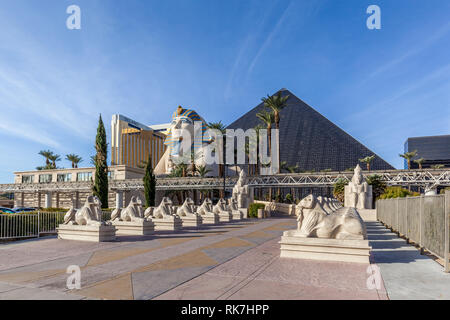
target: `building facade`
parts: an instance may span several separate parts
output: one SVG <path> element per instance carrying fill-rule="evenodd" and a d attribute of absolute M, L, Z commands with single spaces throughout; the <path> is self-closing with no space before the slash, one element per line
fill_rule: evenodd
<path fill-rule="evenodd" d="M 439 136 L 434 136 L 412 137 L 408 138 L 404 145 L 404 152 L 410 152 L 417 151 L 417 156 L 415 156 L 411 162 L 411 169 L 416 169 L 420 167 L 414 160 L 420 159 L 424 159 L 422 166 L 422 168 L 430 168 L 436 165 L 442 165 L 447 168 L 450 167 L 450 135 L 443 135 Z M 407 163 L 405 158 L 404 168 L 407 169 Z"/>
<path fill-rule="evenodd" d="M 48 208 L 50 207 L 59 208 L 68 208 L 72 206 L 76 208 L 81 207 L 85 200 L 93 192 L 85 185 L 93 181 L 95 174 L 95 166 L 88 168 L 77 168 L 46 170 L 32 171 L 15 172 L 15 184 L 20 184 L 24 185 L 24 190 L 33 189 L 33 185 L 45 185 L 54 184 L 56 186 L 65 183 L 71 188 L 48 191 L 36 191 L 31 191 L 15 192 L 14 197 L 14 207 L 21 207 Z M 138 179 L 142 179 L 144 175 L 144 169 L 129 167 L 122 165 L 108 167 L 108 175 L 110 181 L 117 180 Z M 116 193 L 110 189 L 108 197 L 108 207 L 115 207 L 116 201 Z M 129 192 L 124 194 L 124 198 L 122 202 L 128 203 L 134 193 Z M 84 184 L 83 188 L 77 189 L 77 183 Z M 135 195 L 143 196 L 139 191 Z"/>
<path fill-rule="evenodd" d="M 165 150 L 164 142 L 165 138 L 164 130 L 166 125 L 158 125 L 154 128 L 144 125 L 126 117 L 118 114 L 112 116 L 111 129 L 111 165 L 124 165 L 128 167 L 136 168 L 143 167 L 150 156 L 153 168 L 157 165 Z"/>

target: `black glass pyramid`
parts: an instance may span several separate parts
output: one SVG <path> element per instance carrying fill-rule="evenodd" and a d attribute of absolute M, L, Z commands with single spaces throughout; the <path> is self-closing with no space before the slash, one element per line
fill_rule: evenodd
<path fill-rule="evenodd" d="M 319 171 L 329 169 L 336 171 L 343 171 L 350 168 L 354 168 L 358 162 L 364 170 L 366 165 L 359 162 L 359 159 L 375 154 L 376 156 L 371 165 L 372 170 L 394 169 L 392 166 L 366 147 L 286 89 L 280 89 L 282 96 L 289 95 L 286 106 L 280 114 L 280 161 L 286 161 L 289 166 L 298 165 L 298 171 Z M 228 126 L 229 129 L 236 129 L 240 128 L 246 130 L 262 123 L 255 115 L 266 108 L 261 103 Z"/>

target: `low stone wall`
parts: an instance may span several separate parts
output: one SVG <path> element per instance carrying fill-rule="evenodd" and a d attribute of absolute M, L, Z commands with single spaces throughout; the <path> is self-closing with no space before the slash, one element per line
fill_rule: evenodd
<path fill-rule="evenodd" d="M 275 212 L 287 215 L 295 215 L 295 205 L 293 204 L 288 204 L 272 202 L 256 200 L 255 199 L 254 203 L 260 203 L 265 205 L 265 209 L 266 211 Z"/>

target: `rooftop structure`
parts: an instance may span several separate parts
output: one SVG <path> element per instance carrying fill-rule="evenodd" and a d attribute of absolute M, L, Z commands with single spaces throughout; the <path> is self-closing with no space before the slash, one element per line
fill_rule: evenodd
<path fill-rule="evenodd" d="M 430 168 L 434 165 L 443 165 L 446 167 L 450 167 L 450 135 L 443 135 L 439 136 L 434 136 L 412 137 L 408 138 L 405 143 L 404 148 L 405 152 L 412 152 L 417 150 L 417 156 L 412 159 L 415 160 L 422 158 L 424 159 L 422 166 L 422 168 Z M 415 162 L 411 161 L 411 169 L 416 169 L 420 166 Z M 405 170 L 407 167 L 406 158 L 405 160 Z"/>

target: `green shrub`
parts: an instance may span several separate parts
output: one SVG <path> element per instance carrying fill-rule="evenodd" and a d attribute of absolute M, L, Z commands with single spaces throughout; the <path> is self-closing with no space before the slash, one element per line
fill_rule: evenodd
<path fill-rule="evenodd" d="M 387 187 L 385 191 L 379 198 L 382 199 L 400 198 L 404 197 L 413 196 L 419 196 L 420 194 L 416 192 L 412 192 L 407 189 L 406 189 L 399 187 Z"/>
<path fill-rule="evenodd" d="M 292 204 L 293 202 L 293 198 L 291 194 L 289 192 L 285 197 L 285 203 L 287 203 Z"/>
<path fill-rule="evenodd" d="M 368 184 L 372 186 L 372 188 L 373 196 L 374 200 L 379 199 L 380 196 L 385 193 L 387 186 L 385 182 L 383 181 L 381 176 L 375 174 L 373 175 L 368 176 L 366 180 Z"/>
<path fill-rule="evenodd" d="M 334 185 L 333 192 L 333 196 L 338 200 L 343 203 L 344 201 L 345 191 L 345 187 L 349 182 L 348 180 L 341 178 L 340 177 Z"/>
<path fill-rule="evenodd" d="M 259 203 L 251 203 L 249 207 L 249 217 L 252 218 L 257 218 L 258 214 L 258 209 L 263 209 L 265 208 L 265 204 Z"/>

